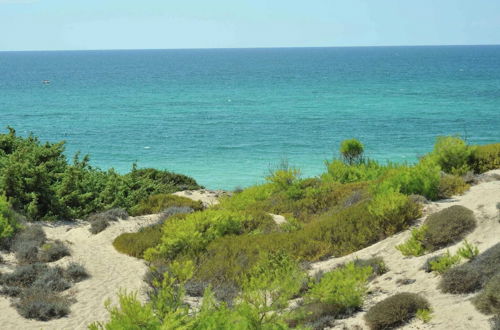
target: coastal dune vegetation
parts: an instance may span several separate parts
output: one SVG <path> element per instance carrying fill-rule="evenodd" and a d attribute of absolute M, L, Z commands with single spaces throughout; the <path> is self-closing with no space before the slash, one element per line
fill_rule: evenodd
<path fill-rule="evenodd" d="M 439 137 L 432 151 L 414 164 L 383 164 L 365 157 L 363 144 L 353 138 L 342 143 L 339 158 L 325 162 L 327 171 L 315 178 L 302 178 L 299 169 L 284 164 L 267 175 L 265 183 L 247 188 L 220 199 L 220 203 L 206 208 L 200 203 L 170 194 L 176 191 L 201 188 L 192 178 L 170 172 L 133 167 L 131 172 L 123 175 L 112 170 L 104 171 L 90 166 L 88 157 L 75 156 L 72 163 L 67 163 L 62 143 L 42 143 L 34 136 L 18 137 L 13 129 L 0 136 L 0 237 L 3 249 L 13 250 L 17 236 L 33 221 L 87 219 L 96 225 L 96 233 L 117 219 L 160 212 L 159 221 L 134 233 L 123 233 L 112 243 L 118 251 L 146 261 L 150 269 L 145 279 L 149 286 L 148 301 L 142 302 L 134 292 L 120 292 L 117 307 L 108 303 L 109 321 L 91 323 L 90 329 L 257 329 L 322 328 L 338 318 L 344 318 L 358 311 L 363 304 L 369 282 L 387 270 L 382 259 L 359 260 L 346 263 L 328 272 L 310 276 L 307 271 L 310 263 L 353 253 L 409 228 L 422 216 L 423 203 L 463 193 L 480 173 L 499 166 L 500 145 L 471 146 L 459 137 Z M 465 233 L 474 229 L 475 219 L 465 210 L 446 211 L 459 214 L 461 222 L 450 228 L 443 214 L 428 220 L 426 233 L 415 232 L 413 246 L 408 247 L 408 255 L 424 254 L 452 243 L 437 234 L 443 228 L 457 234 L 455 240 L 460 241 Z M 430 313 L 429 303 L 418 296 L 402 295 L 383 303 L 401 311 L 401 317 L 371 312 L 369 318 L 373 329 L 399 324 L 419 315 L 424 317 Z M 493 296 L 496 283 L 486 284 L 492 276 L 480 281 L 486 289 L 476 304 L 484 311 L 497 311 L 485 302 Z M 32 263 L 37 262 L 44 242 L 36 247 Z M 188 297 L 203 298 L 198 305 L 188 304 Z M 280 214 L 287 220 L 278 224 L 272 216 Z M 451 276 L 453 268 L 443 274 L 443 284 Z M 488 259 L 479 255 L 469 262 Z M 54 242 L 50 242 L 58 251 L 63 249 Z"/>

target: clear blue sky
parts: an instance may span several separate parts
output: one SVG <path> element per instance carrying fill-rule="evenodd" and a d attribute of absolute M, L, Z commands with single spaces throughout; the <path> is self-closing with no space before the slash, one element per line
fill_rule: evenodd
<path fill-rule="evenodd" d="M 474 44 L 500 44 L 500 0 L 277 0 L 0 0 L 0 50 L 112 49 L 179 48 L 261 47 L 342 46 L 408 45 Z"/>

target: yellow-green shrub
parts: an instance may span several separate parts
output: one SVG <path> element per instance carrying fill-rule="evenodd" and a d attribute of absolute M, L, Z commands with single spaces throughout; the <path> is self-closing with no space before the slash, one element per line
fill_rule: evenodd
<path fill-rule="evenodd" d="M 142 258 L 145 251 L 150 248 L 153 248 L 158 245 L 161 241 L 162 234 L 161 229 L 163 225 L 159 224 L 143 228 L 137 232 L 133 233 L 124 233 L 115 238 L 113 245 L 117 251 L 138 258 Z"/>
<path fill-rule="evenodd" d="M 273 227 L 276 226 L 271 216 L 262 212 L 258 213 L 256 212 L 252 213 L 215 209 L 210 209 L 203 212 L 196 212 L 188 215 L 183 219 L 171 219 L 163 224 L 163 233 L 160 244 L 155 249 L 148 249 L 145 254 L 146 259 L 151 260 L 159 257 L 163 257 L 171 260 L 180 255 L 188 254 L 193 255 L 203 251 L 210 242 L 222 236 L 234 234 L 241 234 L 260 229 L 268 230 Z"/>
<path fill-rule="evenodd" d="M 449 198 L 455 195 L 460 195 L 464 193 L 468 188 L 469 190 L 469 185 L 465 183 L 464 178 L 454 175 L 450 175 L 446 174 L 441 177 L 439 182 L 438 191 L 438 197 L 443 198 Z"/>
<path fill-rule="evenodd" d="M 443 171 L 450 174 L 462 175 L 471 169 L 468 164 L 470 158 L 475 149 L 467 145 L 465 141 L 458 137 L 448 136 L 442 136 L 437 138 L 434 148 L 430 156 L 436 161 Z"/>
<path fill-rule="evenodd" d="M 147 199 L 142 200 L 141 202 L 130 209 L 130 214 L 134 216 L 149 214 L 153 214 L 158 213 L 170 207 L 189 207 L 196 211 L 203 210 L 203 204 L 199 201 L 195 201 L 185 197 L 168 194 L 157 194 L 149 196 Z"/>
<path fill-rule="evenodd" d="M 12 237 L 16 231 L 20 228 L 20 224 L 16 221 L 14 213 L 11 208 L 4 195 L 0 195 L 0 247 L 4 243 L 3 241 Z"/>
<path fill-rule="evenodd" d="M 491 170 L 500 168 L 500 143 L 493 144 L 479 146 L 476 146 L 470 158 L 470 165 L 474 172 L 478 173 L 482 173 Z"/>

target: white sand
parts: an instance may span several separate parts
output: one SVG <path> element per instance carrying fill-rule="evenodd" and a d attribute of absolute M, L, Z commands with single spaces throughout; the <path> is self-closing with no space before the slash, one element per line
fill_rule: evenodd
<path fill-rule="evenodd" d="M 174 195 L 185 197 L 197 201 L 201 201 L 205 207 L 209 207 L 218 204 L 219 202 L 218 198 L 228 195 L 230 193 L 220 190 L 211 190 L 202 189 L 198 190 L 187 190 L 174 193 Z"/>
<path fill-rule="evenodd" d="M 434 311 L 432 320 L 426 324 L 416 319 L 401 328 L 404 329 L 438 329 L 471 330 L 490 329 L 489 317 L 478 312 L 469 300 L 476 294 L 459 295 L 443 294 L 437 288 L 441 276 L 431 273 L 427 273 L 420 269 L 428 257 L 445 252 L 448 248 L 452 254 L 461 246 L 461 242 L 450 247 L 419 257 L 404 258 L 394 247 L 403 242 L 409 237 L 409 231 L 405 231 L 350 255 L 340 258 L 336 258 L 312 264 L 312 274 L 320 270 L 328 271 L 342 263 L 358 258 L 382 257 L 390 270 L 369 285 L 369 294 L 363 306 L 363 310 L 349 319 L 336 321 L 335 329 L 354 328 L 368 329 L 363 318 L 367 310 L 376 303 L 396 293 L 403 292 L 409 292 L 418 293 L 428 299 Z M 473 210 L 478 222 L 477 228 L 465 238 L 469 241 L 478 246 L 481 252 L 500 242 L 500 213 L 496 206 L 500 201 L 500 181 L 491 181 L 474 186 L 462 196 L 458 196 L 450 200 L 429 204 L 426 210 L 429 214 L 453 205 L 461 205 Z M 413 283 L 406 286 L 396 282 L 403 279 L 417 280 Z M 500 174 L 500 169 L 487 174 Z"/>
<path fill-rule="evenodd" d="M 104 307 L 104 303 L 108 298 L 116 301 L 117 294 L 121 288 L 140 293 L 140 297 L 144 300 L 144 283 L 142 279 L 147 269 L 143 261 L 120 253 L 115 250 L 111 243 L 120 233 L 137 231 L 141 226 L 152 223 L 157 220 L 157 215 L 131 218 L 114 222 L 102 232 L 94 236 L 88 231 L 89 225 L 84 222 L 60 224 L 44 224 L 43 227 L 49 239 L 59 239 L 67 243 L 71 250 L 71 256 L 58 261 L 52 264 L 64 265 L 71 261 L 82 263 L 92 277 L 74 285 L 69 291 L 73 293 L 77 303 L 70 305 L 71 313 L 66 317 L 46 322 L 23 319 L 14 308 L 10 306 L 10 300 L 5 297 L 0 297 L 0 329 L 86 329 L 89 323 L 108 319 L 108 314 Z M 13 264 L 8 265 L 1 270 L 13 269 Z"/>

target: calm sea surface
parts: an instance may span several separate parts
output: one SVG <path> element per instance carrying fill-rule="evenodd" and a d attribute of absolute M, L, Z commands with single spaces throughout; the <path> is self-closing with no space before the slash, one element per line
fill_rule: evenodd
<path fill-rule="evenodd" d="M 339 141 L 355 136 L 364 142 L 369 157 L 384 161 L 412 161 L 432 148 L 436 136 L 458 134 L 464 136 L 472 143 L 500 142 L 500 46 L 457 46 L 450 47 L 305 48 L 281 49 L 167 50 L 35 52 L 0 52 L 0 124 L 3 133 L 7 125 L 13 126 L 22 135 L 33 133 L 48 141 L 66 140 L 68 157 L 78 150 L 91 155 L 93 165 L 127 172 L 135 160 L 140 167 L 156 167 L 190 175 L 209 188 L 232 188 L 261 182 L 269 169 L 285 158 L 291 164 L 301 168 L 305 176 L 317 175 L 324 170 L 324 160 L 337 156 Z M 41 80 L 50 80 L 51 84 L 43 85 Z"/>

